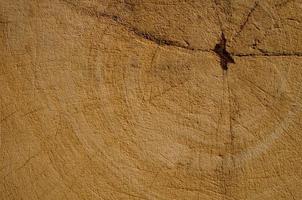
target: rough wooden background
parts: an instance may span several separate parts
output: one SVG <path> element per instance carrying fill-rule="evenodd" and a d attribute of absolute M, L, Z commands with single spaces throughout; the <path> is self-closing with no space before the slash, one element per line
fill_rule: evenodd
<path fill-rule="evenodd" d="M 302 28 L 302 0 L 296 0 L 84 0 L 0 0 L 0 200 L 51 200 L 130 199 L 167 200 L 178 199 L 211 200 L 302 200 L 302 194 Z"/>

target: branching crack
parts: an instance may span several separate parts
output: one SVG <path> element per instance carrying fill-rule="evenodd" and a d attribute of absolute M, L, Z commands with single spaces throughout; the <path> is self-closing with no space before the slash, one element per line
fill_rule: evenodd
<path fill-rule="evenodd" d="M 220 41 L 218 44 L 216 44 L 213 51 L 219 56 L 220 60 L 220 64 L 222 68 L 223 72 L 223 99 L 227 100 L 228 100 L 229 126 L 230 136 L 230 140 L 226 147 L 231 159 L 230 160 L 228 156 L 224 155 L 222 157 L 221 172 L 220 177 L 222 180 L 222 184 L 223 192 L 224 196 L 227 196 L 228 192 L 228 182 L 231 180 L 232 176 L 232 171 L 230 167 L 235 165 L 235 162 L 233 158 L 234 148 L 235 150 L 234 143 L 234 137 L 232 121 L 233 119 L 232 115 L 231 92 L 228 74 L 228 64 L 231 63 L 235 63 L 235 62 L 231 54 L 227 51 L 226 46 L 227 40 L 225 36 L 223 31 L 222 30 Z M 227 86 L 227 91 L 228 99 L 225 99 L 225 89 Z M 219 124 L 218 123 L 217 131 L 217 133 L 219 128 Z M 221 117 L 222 119 L 222 112 L 220 112 Z M 227 85 L 226 87 L 225 82 L 225 80 Z M 223 100 L 220 102 L 222 103 Z"/>
<path fill-rule="evenodd" d="M 79 12 L 82 13 L 99 18 L 106 18 L 122 26 L 137 36 L 144 39 L 152 42 L 158 45 L 163 46 L 170 46 L 179 48 L 191 51 L 210 52 L 213 50 L 209 49 L 195 48 L 192 48 L 188 42 L 184 41 L 183 42 L 174 40 L 167 39 L 162 37 L 139 29 L 124 21 L 120 16 L 114 15 L 104 12 L 99 12 L 98 10 L 91 8 L 80 6 L 73 2 L 69 0 L 61 0 L 65 3 L 72 7 Z"/>
<path fill-rule="evenodd" d="M 231 63 L 235 63 L 235 62 L 231 55 L 226 49 L 226 43 L 227 41 L 225 37 L 224 33 L 221 34 L 221 39 L 219 43 L 215 45 L 215 47 L 213 51 L 220 57 L 220 63 L 223 70 L 227 70 L 228 68 L 228 64 Z"/>
<path fill-rule="evenodd" d="M 221 65 L 224 70 L 226 70 L 229 63 L 234 63 L 232 56 L 242 57 L 271 56 L 302 56 L 302 52 L 269 52 L 262 50 L 258 50 L 262 53 L 230 53 L 226 51 L 226 45 L 225 47 L 226 40 L 224 34 L 222 33 L 221 39 L 220 43 L 216 45 L 214 49 L 209 49 L 195 48 L 191 47 L 189 43 L 185 41 L 183 42 L 167 39 L 162 37 L 139 29 L 135 27 L 124 21 L 121 17 L 103 12 L 99 12 L 98 10 L 91 8 L 80 6 L 72 1 L 70 0 L 60 0 L 63 2 L 72 7 L 79 12 L 88 15 L 93 16 L 97 18 L 105 18 L 110 20 L 122 26 L 135 35 L 139 37 L 152 42 L 158 45 L 163 46 L 167 46 L 174 47 L 182 49 L 189 51 L 204 52 L 214 52 L 220 56 L 221 60 Z M 247 18 L 241 26 L 239 34 L 244 28 L 248 21 L 250 17 L 258 5 L 257 1 L 251 10 L 248 15 Z M 219 20 L 222 29 L 222 22 Z M 217 6 L 218 2 L 214 1 Z"/>
<path fill-rule="evenodd" d="M 229 157 L 224 155 L 222 158 L 223 160 L 221 167 L 221 173 L 223 184 L 224 195 L 227 196 L 228 188 L 229 186 L 227 182 L 230 182 L 233 175 L 237 175 L 232 170 L 235 164 L 234 158 L 232 154 L 235 152 L 235 134 L 233 125 L 234 119 L 233 107 L 232 101 L 235 96 L 232 97 L 232 92 L 230 85 L 228 74 L 228 65 L 231 63 L 235 63 L 234 57 L 284 57 L 289 56 L 300 57 L 302 56 L 302 52 L 292 52 L 278 51 L 272 52 L 258 48 L 259 53 L 244 53 L 228 52 L 226 47 L 227 40 L 224 34 L 224 26 L 216 8 L 216 10 L 221 31 L 221 35 L 219 43 L 215 45 L 214 49 L 205 49 L 192 47 L 189 42 L 184 39 L 181 41 L 174 40 L 166 38 L 154 33 L 144 31 L 134 26 L 119 16 L 105 12 L 101 12 L 94 8 L 81 6 L 76 3 L 76 1 L 68 0 L 60 0 L 70 6 L 75 10 L 80 13 L 91 16 L 98 19 L 103 18 L 109 20 L 122 27 L 135 36 L 160 46 L 167 46 L 194 52 L 207 52 L 216 53 L 220 60 L 220 65 L 223 72 L 223 100 L 228 100 L 229 122 L 230 141 L 227 147 L 231 154 L 230 161 Z M 256 9 L 259 5 L 259 1 L 256 1 L 247 14 L 243 22 L 240 24 L 239 29 L 232 38 L 233 40 L 240 35 L 247 25 Z M 165 89 L 162 93 L 151 96 L 149 101 L 152 105 L 153 100 L 166 94 L 174 89 L 184 85 L 190 80 L 185 80 L 185 81 Z M 116 191 L 134 198 L 143 198 L 145 197 L 122 191 Z M 28 164 L 37 154 L 27 159 L 20 169 Z M 218 119 L 217 134 L 219 130 L 219 124 L 223 114 L 221 110 L 220 111 L 220 118 Z M 153 184 L 158 176 L 159 172 L 154 177 L 149 187 L 152 188 Z M 221 7 L 217 0 L 213 0 L 217 8 Z M 1 120 L 0 123 L 10 117 L 15 113 L 14 113 Z M 153 63 L 155 55 L 154 55 L 151 61 L 151 68 Z M 177 189 L 188 190 L 192 190 L 189 188 L 182 188 Z M 259 87 L 259 89 L 265 93 L 270 94 Z M 221 100 L 221 108 L 224 101 Z M 197 188 L 191 191 L 199 191 Z M 227 92 L 228 99 L 225 98 Z M 5 23 L 0 21 L 0 24 Z M 226 87 L 228 91 L 225 91 Z"/>

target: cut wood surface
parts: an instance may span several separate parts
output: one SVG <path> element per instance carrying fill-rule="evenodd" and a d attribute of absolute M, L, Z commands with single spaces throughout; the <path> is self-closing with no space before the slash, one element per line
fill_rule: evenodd
<path fill-rule="evenodd" d="M 302 0 L 107 0 L 0 0 L 0 200 L 116 200 L 125 199 L 170 200 L 174 199 L 199 200 L 302 200 Z"/>

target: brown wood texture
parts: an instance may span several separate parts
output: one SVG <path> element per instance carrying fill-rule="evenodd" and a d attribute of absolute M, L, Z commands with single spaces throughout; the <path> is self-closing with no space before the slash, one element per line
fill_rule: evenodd
<path fill-rule="evenodd" d="M 95 200 L 143 199 L 152 200 L 188 199 L 203 200 L 302 200 L 302 35 L 302 0 L 94 0 L 0 0 L 0 200 Z"/>

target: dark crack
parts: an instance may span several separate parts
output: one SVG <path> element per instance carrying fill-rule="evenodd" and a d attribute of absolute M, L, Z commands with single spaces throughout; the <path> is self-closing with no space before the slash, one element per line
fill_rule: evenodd
<path fill-rule="evenodd" d="M 232 53 L 230 54 L 234 57 L 300 57 L 302 56 L 302 52 L 271 52 L 263 50 L 262 49 L 261 53 Z"/>
<path fill-rule="evenodd" d="M 81 6 L 70 0 L 60 0 L 70 6 L 78 12 L 83 13 L 90 16 L 98 18 L 105 18 L 114 22 L 122 26 L 130 32 L 131 32 L 138 37 L 143 39 L 154 43 L 160 46 L 168 46 L 183 49 L 188 51 L 197 52 L 215 52 L 220 57 L 221 61 L 221 65 L 224 70 L 227 70 L 229 63 L 235 63 L 232 57 L 255 57 L 260 56 L 258 57 L 273 56 L 302 56 L 302 52 L 269 52 L 259 49 L 260 53 L 238 53 L 232 52 L 230 53 L 226 51 L 226 38 L 222 32 L 220 44 L 216 44 L 215 49 L 210 49 L 194 48 L 190 46 L 189 42 L 185 41 L 185 39 L 183 43 L 179 41 L 171 40 L 139 29 L 126 22 L 119 16 L 103 12 L 99 12 L 97 9 Z M 254 6 L 249 13 L 246 20 L 241 26 L 240 30 L 242 30 L 248 21 L 251 15 L 257 7 L 258 3 L 256 2 Z M 221 29 L 223 25 L 220 20 Z M 214 1 L 217 4 L 218 3 Z"/>
<path fill-rule="evenodd" d="M 72 7 L 79 12 L 82 13 L 99 18 L 106 18 L 122 26 L 130 32 L 131 32 L 136 35 L 136 36 L 152 42 L 158 45 L 163 46 L 170 46 L 179 48 L 191 51 L 210 52 L 212 51 L 211 49 L 207 49 L 195 48 L 191 47 L 189 43 L 185 41 L 184 42 L 173 40 L 167 39 L 149 32 L 144 31 L 137 28 L 126 22 L 119 16 L 103 12 L 99 12 L 98 10 L 91 8 L 80 6 L 73 2 L 69 0 L 63 0 L 61 1 L 65 3 Z"/>
<path fill-rule="evenodd" d="M 226 43 L 227 41 L 225 37 L 224 33 L 222 33 L 221 36 L 220 42 L 219 43 L 215 45 L 215 47 L 213 51 L 220 57 L 220 64 L 223 70 L 227 70 L 228 68 L 228 64 L 231 63 L 235 63 L 235 62 L 231 55 L 226 49 Z"/>
<path fill-rule="evenodd" d="M 233 39 L 237 37 L 243 30 L 247 24 L 254 11 L 255 11 L 258 6 L 259 5 L 257 1 L 256 1 L 253 7 L 252 7 L 247 15 L 246 19 L 245 19 L 241 25 L 240 24 L 239 31 L 234 35 Z"/>

